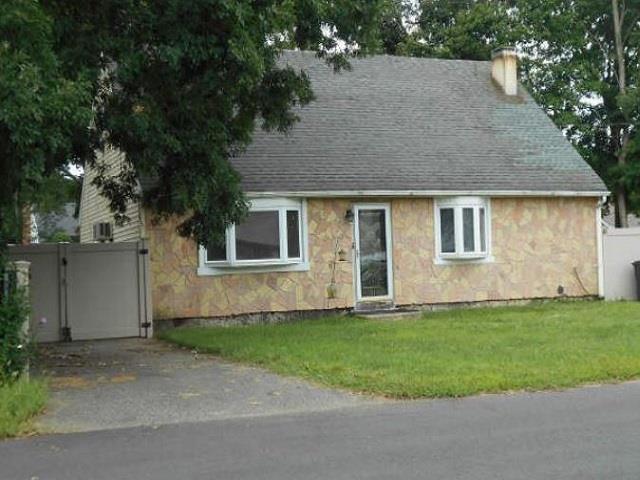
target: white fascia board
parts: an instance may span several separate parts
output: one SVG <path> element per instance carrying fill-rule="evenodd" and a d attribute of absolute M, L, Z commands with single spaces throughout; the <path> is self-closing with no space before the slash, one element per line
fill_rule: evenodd
<path fill-rule="evenodd" d="M 442 197 L 465 196 L 500 197 L 598 197 L 609 196 L 611 192 L 603 191 L 539 191 L 517 190 L 502 190 L 498 191 L 484 190 L 403 190 L 392 191 L 386 190 L 339 190 L 329 191 L 295 191 L 261 192 L 245 192 L 248 198 L 283 197 L 326 198 L 331 197 Z"/>

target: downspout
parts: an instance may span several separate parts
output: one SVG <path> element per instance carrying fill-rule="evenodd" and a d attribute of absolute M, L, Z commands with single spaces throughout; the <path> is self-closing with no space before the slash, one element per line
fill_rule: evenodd
<path fill-rule="evenodd" d="M 608 197 L 604 196 L 597 202 L 596 213 L 596 225 L 597 245 L 598 277 L 598 295 L 600 298 L 604 298 L 604 273 L 603 250 L 603 237 L 602 214 L 602 207 Z"/>

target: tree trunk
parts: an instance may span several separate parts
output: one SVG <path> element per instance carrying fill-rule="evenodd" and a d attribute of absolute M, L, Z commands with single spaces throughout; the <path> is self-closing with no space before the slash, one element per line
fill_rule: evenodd
<path fill-rule="evenodd" d="M 30 205 L 27 204 L 22 206 L 21 211 L 21 245 L 29 245 L 32 239 L 31 236 L 32 228 L 31 217 L 32 211 Z"/>
<path fill-rule="evenodd" d="M 624 55 L 624 47 L 622 37 L 622 16 L 619 7 L 618 0 L 612 0 L 613 17 L 618 83 L 620 94 L 624 95 L 626 92 L 626 67 Z M 616 194 L 617 223 L 619 223 L 618 227 L 624 228 L 628 227 L 627 197 L 624 185 L 619 185 Z M 623 125 L 620 129 L 612 129 L 612 132 L 618 132 L 618 137 L 616 141 L 618 148 L 616 155 L 619 166 L 623 169 L 626 164 L 626 153 L 629 136 L 627 126 Z"/>

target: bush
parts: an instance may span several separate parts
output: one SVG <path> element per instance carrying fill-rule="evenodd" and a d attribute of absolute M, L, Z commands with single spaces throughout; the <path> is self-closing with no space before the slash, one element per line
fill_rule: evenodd
<path fill-rule="evenodd" d="M 4 292 L 0 293 L 0 385 L 17 380 L 25 369 L 32 352 L 28 335 L 23 331 L 25 319 L 28 318 L 29 312 L 28 300 L 24 290 L 11 285 L 4 285 Z"/>
<path fill-rule="evenodd" d="M 40 380 L 31 380 L 21 379 L 14 382 L 8 383 L 4 385 L 0 385 L 0 439 L 7 437 L 13 437 L 30 431 L 31 427 L 31 419 L 43 410 L 45 406 L 47 398 L 47 389 L 44 381 Z"/>
<path fill-rule="evenodd" d="M 45 237 L 42 241 L 49 243 L 68 243 L 72 242 L 71 236 L 66 232 L 62 230 L 57 230 L 50 235 Z"/>

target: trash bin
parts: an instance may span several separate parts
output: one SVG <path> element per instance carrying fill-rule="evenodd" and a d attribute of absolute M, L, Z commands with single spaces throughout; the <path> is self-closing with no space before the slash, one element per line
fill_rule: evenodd
<path fill-rule="evenodd" d="M 640 260 L 632 262 L 635 271 L 636 285 L 636 295 L 638 300 L 640 300 Z"/>

